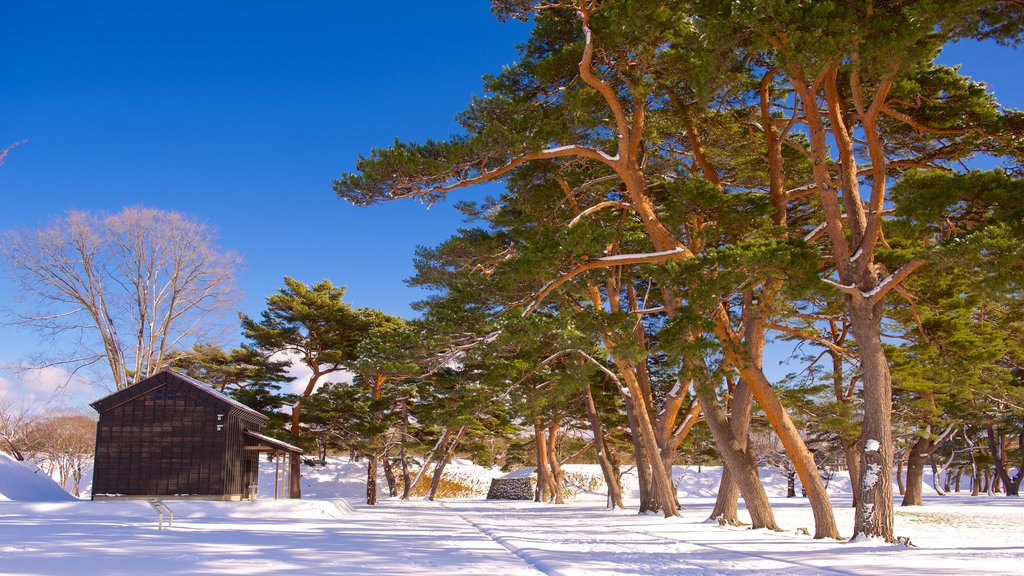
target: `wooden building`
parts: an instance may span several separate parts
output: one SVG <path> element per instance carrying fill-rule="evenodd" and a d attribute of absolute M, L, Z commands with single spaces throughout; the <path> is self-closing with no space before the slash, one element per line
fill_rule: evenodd
<path fill-rule="evenodd" d="M 90 404 L 99 414 L 97 431 L 92 498 L 131 497 L 192 498 L 236 500 L 255 496 L 260 454 L 267 452 L 297 456 L 303 452 L 298 448 L 260 434 L 267 417 L 207 385 L 172 371 L 164 371 Z"/>

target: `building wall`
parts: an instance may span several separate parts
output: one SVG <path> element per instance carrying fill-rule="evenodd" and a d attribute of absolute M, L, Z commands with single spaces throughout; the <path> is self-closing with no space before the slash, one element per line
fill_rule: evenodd
<path fill-rule="evenodd" d="M 101 414 L 97 427 L 97 448 L 93 487 L 94 496 L 114 495 L 149 496 L 224 495 L 227 480 L 225 462 L 229 411 L 217 408 L 203 401 L 203 393 L 190 385 L 171 381 Z"/>
<path fill-rule="evenodd" d="M 224 465 L 224 493 L 241 495 L 244 499 L 248 494 L 248 484 L 256 484 L 258 477 L 259 452 L 245 450 L 244 446 L 253 444 L 244 435 L 244 430 L 260 431 L 263 424 L 234 412 L 228 416 Z"/>

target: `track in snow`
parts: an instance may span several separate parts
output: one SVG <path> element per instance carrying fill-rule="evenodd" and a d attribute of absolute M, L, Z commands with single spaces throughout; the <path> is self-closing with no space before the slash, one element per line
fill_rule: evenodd
<path fill-rule="evenodd" d="M 457 503 L 441 503 L 442 507 L 451 511 L 463 521 L 531 566 L 549 576 L 558 576 L 583 573 L 634 574 L 648 575 L 689 573 L 722 574 L 772 571 L 790 574 L 824 574 L 849 575 L 853 573 L 794 560 L 787 560 L 765 554 L 741 551 L 711 544 L 680 540 L 627 525 L 623 522 L 611 523 L 605 521 L 591 522 L 586 527 L 600 531 L 601 535 L 561 526 L 555 527 L 528 519 L 530 511 L 509 503 L 474 501 L 474 510 L 467 511 Z M 585 571 L 569 558 L 574 554 L 582 554 L 589 561 Z M 596 571 L 593 561 L 606 555 L 605 569 Z M 626 521 L 629 516 L 614 516 Z M 482 505 L 492 510 L 479 510 Z"/>

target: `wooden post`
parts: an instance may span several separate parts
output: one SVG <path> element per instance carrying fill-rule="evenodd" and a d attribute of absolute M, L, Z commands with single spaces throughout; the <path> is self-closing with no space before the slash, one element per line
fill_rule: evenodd
<path fill-rule="evenodd" d="M 279 489 L 280 464 L 279 459 L 279 454 L 276 450 L 274 453 L 275 469 L 275 486 L 274 499 L 277 500 L 278 499 Z"/>

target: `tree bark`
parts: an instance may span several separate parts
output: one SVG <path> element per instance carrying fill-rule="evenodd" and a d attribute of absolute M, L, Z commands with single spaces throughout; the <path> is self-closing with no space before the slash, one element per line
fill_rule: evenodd
<path fill-rule="evenodd" d="M 739 490 L 743 497 L 754 528 L 766 528 L 777 531 L 781 531 L 775 520 L 768 498 L 758 477 L 756 463 L 747 449 L 739 444 L 732 432 L 727 418 L 718 401 L 717 395 L 712 384 L 704 379 L 699 379 L 695 384 L 695 389 L 707 422 L 719 451 L 727 468 L 731 470 Z"/>
<path fill-rule="evenodd" d="M 545 449 L 548 463 L 551 473 L 549 477 L 551 482 L 554 500 L 555 504 L 564 504 L 564 473 L 561 468 L 556 451 L 558 430 L 560 426 L 555 422 L 547 428 L 547 435 L 545 443 Z"/>
<path fill-rule="evenodd" d="M 390 459 L 385 452 L 381 454 L 381 461 L 388 487 L 388 493 L 390 497 L 395 497 L 397 494 L 397 483 Z"/>
<path fill-rule="evenodd" d="M 754 364 L 737 350 L 737 341 L 724 308 L 718 307 L 715 317 L 715 332 L 723 346 L 723 351 L 730 364 L 737 368 L 764 412 L 766 417 L 782 443 L 808 495 L 815 521 L 814 538 L 840 538 L 835 522 L 830 500 L 812 455 L 804 443 L 797 429 L 761 369 Z"/>
<path fill-rule="evenodd" d="M 743 525 L 738 516 L 738 503 L 739 489 L 731 470 L 727 464 L 723 470 L 715 505 L 709 518 L 716 520 L 720 523 L 737 526 Z M 751 419 L 752 399 L 749 388 L 741 379 L 735 386 L 729 419 L 729 424 L 738 447 L 745 451 L 748 444 L 748 432 Z"/>
<path fill-rule="evenodd" d="M 407 398 L 403 397 L 400 401 L 400 411 L 402 418 L 402 435 L 398 457 L 401 465 L 402 485 L 402 493 L 400 499 L 405 500 L 409 500 L 410 482 L 410 475 L 408 463 L 408 454 L 406 448 L 406 443 L 409 437 L 409 415 Z"/>
<path fill-rule="evenodd" d="M 550 476 L 550 469 L 548 463 L 547 453 L 543 427 L 538 419 L 534 419 L 534 434 L 536 457 L 536 463 L 537 485 L 535 499 L 536 502 L 549 502 L 554 492 Z"/>
<path fill-rule="evenodd" d="M 931 454 L 932 440 L 929 427 L 926 431 L 929 435 L 925 437 L 919 437 L 911 449 L 907 461 L 906 489 L 901 506 L 920 506 L 922 502 L 923 482 L 923 473 L 925 464 L 929 459 Z"/>
<path fill-rule="evenodd" d="M 1024 479 L 1024 467 L 1018 469 L 1013 479 L 1008 475 L 1005 462 L 1005 454 L 1003 450 L 1001 441 L 998 441 L 993 426 L 986 426 L 986 431 L 989 447 L 993 462 L 995 475 L 1002 481 L 1006 488 L 1006 496 L 1019 496 L 1020 485 Z M 986 470 L 986 484 L 988 484 L 988 475 Z"/>
<path fill-rule="evenodd" d="M 296 499 L 301 498 L 301 455 L 296 453 L 289 453 L 289 461 L 290 469 L 288 474 L 289 486 L 289 498 Z"/>
<path fill-rule="evenodd" d="M 452 439 L 449 445 L 435 467 L 434 474 L 428 494 L 427 498 L 432 501 L 434 500 L 445 468 L 451 459 L 460 440 L 465 430 L 464 424 Z"/>
<path fill-rule="evenodd" d="M 942 496 L 946 496 L 949 491 L 950 476 L 948 472 L 945 473 L 943 485 L 940 486 L 940 478 L 943 472 L 939 470 L 934 458 L 934 453 L 930 456 L 929 461 L 933 475 L 933 487 L 938 495 Z"/>
<path fill-rule="evenodd" d="M 368 461 L 366 487 L 366 499 L 368 505 L 376 505 L 378 500 L 377 492 L 378 460 L 378 456 L 375 452 L 368 455 Z"/>
<path fill-rule="evenodd" d="M 618 367 L 627 387 L 628 396 L 632 401 L 627 403 L 627 408 L 633 413 L 638 429 L 640 443 L 651 472 L 652 496 L 665 517 L 679 516 L 680 514 L 675 486 L 672 481 L 671 470 L 666 470 L 660 455 L 660 450 L 657 444 L 656 435 L 641 389 L 634 373 L 628 363 L 621 360 L 612 354 L 613 359 Z"/>
<path fill-rule="evenodd" d="M 899 495 L 904 496 L 906 492 L 906 486 L 904 472 L 904 461 L 901 456 L 897 456 L 896 467 L 896 477 Z"/>
<path fill-rule="evenodd" d="M 613 464 L 604 439 L 603 425 L 593 397 L 590 382 L 585 382 L 584 388 L 585 392 L 585 404 L 587 416 L 591 426 L 591 431 L 594 437 L 594 446 L 606 485 L 608 493 L 608 502 L 609 508 L 624 509 L 618 471 Z"/>
<path fill-rule="evenodd" d="M 851 505 L 857 507 L 857 495 L 859 491 L 860 476 L 861 472 L 860 455 L 858 448 L 859 440 L 855 439 L 844 439 L 842 440 L 846 464 L 850 479 L 851 485 L 852 500 Z"/>
<path fill-rule="evenodd" d="M 445 428 L 445 429 L 438 441 L 425 458 L 419 471 L 414 479 L 405 492 L 403 499 L 408 500 L 413 490 L 419 483 L 435 456 L 440 447 L 445 446 L 452 432 L 452 428 Z"/>
<path fill-rule="evenodd" d="M 895 542 L 892 497 L 892 478 L 893 444 L 891 435 L 892 399 L 892 384 L 887 360 L 881 341 L 881 306 L 859 296 L 853 296 L 847 301 L 854 334 L 860 354 L 864 386 L 864 408 L 861 455 L 862 467 L 854 531 L 856 535 L 882 538 L 888 542 Z"/>

